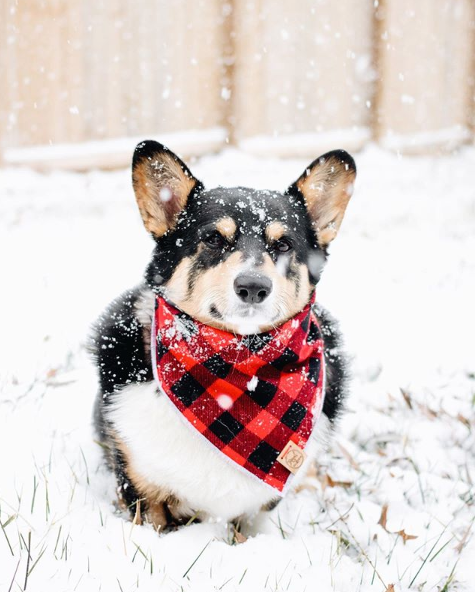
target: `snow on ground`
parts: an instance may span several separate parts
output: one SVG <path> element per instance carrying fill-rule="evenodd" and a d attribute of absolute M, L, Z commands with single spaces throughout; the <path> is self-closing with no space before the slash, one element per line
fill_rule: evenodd
<path fill-rule="evenodd" d="M 139 281 L 152 247 L 134 204 L 129 171 L 39 175 L 28 170 L 0 170 L 0 273 L 3 280 L 0 314 L 0 449 L 0 590 L 104 592 L 155 591 L 361 591 L 410 590 L 474 590 L 475 422 L 475 223 L 474 148 L 445 158 L 399 158 L 371 147 L 357 157 L 360 179 L 318 292 L 319 299 L 340 319 L 353 361 L 354 378 L 347 410 L 333 442 L 302 490 L 243 528 L 248 541 L 234 545 L 231 529 L 224 523 L 195 524 L 159 537 L 150 526 L 134 526 L 114 507 L 114 479 L 104 468 L 91 427 L 91 409 L 96 389 L 96 377 L 83 347 L 90 323 L 113 297 Z M 307 162 L 257 159 L 232 150 L 197 161 L 191 168 L 207 184 L 236 184 L 283 189 L 301 173 Z"/>

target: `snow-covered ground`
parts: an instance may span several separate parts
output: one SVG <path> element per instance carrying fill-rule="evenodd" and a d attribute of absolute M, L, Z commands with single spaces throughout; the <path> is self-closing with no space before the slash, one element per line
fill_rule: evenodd
<path fill-rule="evenodd" d="M 319 299 L 340 319 L 353 360 L 354 379 L 346 413 L 337 430 L 333 443 L 299 492 L 243 528 L 248 540 L 237 545 L 226 523 L 195 524 L 159 537 L 150 526 L 133 526 L 114 506 L 114 478 L 104 469 L 91 427 L 91 411 L 97 380 L 84 348 L 89 325 L 112 298 L 139 281 L 152 247 L 134 203 L 129 171 L 39 175 L 28 170 L 0 170 L 0 276 L 2 280 L 0 316 L 0 590 L 47 592 L 189 591 L 357 591 L 414 590 L 430 591 L 475 590 L 475 314 L 475 150 L 468 148 L 452 158 L 399 158 L 371 147 L 357 157 L 359 172 L 357 188 L 318 291 Z M 207 184 L 246 185 L 284 189 L 301 173 L 307 162 L 257 159 L 232 150 L 192 163 L 192 170 Z"/>

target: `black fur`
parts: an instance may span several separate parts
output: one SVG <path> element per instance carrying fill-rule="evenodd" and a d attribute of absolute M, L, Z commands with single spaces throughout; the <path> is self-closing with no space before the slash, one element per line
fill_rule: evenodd
<path fill-rule="evenodd" d="M 103 401 L 107 404 L 108 396 L 120 387 L 135 383 L 153 380 L 153 375 L 149 358 L 146 354 L 144 342 L 143 328 L 136 316 L 134 307 L 143 290 L 140 286 L 126 292 L 110 305 L 96 323 L 92 339 L 92 347 L 99 375 L 99 383 Z"/>
<path fill-rule="evenodd" d="M 337 321 L 322 306 L 317 306 L 316 310 L 320 323 L 323 338 L 325 346 L 326 380 L 326 386 L 323 412 L 328 418 L 332 424 L 342 412 L 342 408 L 347 391 L 347 385 L 349 377 L 348 368 L 348 361 L 342 343 L 342 338 Z"/>

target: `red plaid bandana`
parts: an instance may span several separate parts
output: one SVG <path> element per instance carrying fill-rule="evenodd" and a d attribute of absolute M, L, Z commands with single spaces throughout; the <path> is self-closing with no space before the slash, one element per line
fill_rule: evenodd
<path fill-rule="evenodd" d="M 220 330 L 198 322 L 157 295 L 152 335 L 152 364 L 156 378 L 161 388 L 189 424 L 229 459 L 282 494 L 292 474 L 302 463 L 305 456 L 303 452 L 323 405 L 324 360 L 323 343 L 318 322 L 312 308 L 313 300 L 301 312 L 278 328 L 266 333 L 242 336 Z"/>

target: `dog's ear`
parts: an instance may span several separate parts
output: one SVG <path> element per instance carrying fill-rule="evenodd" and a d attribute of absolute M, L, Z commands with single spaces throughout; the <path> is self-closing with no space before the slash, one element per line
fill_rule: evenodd
<path fill-rule="evenodd" d="M 302 194 L 316 234 L 318 243 L 322 248 L 326 248 L 338 233 L 347 205 L 352 194 L 356 175 L 356 166 L 352 157 L 345 150 L 337 150 L 327 153 L 314 160 L 295 183 L 291 185 L 287 191 L 288 194 Z"/>
<path fill-rule="evenodd" d="M 157 238 L 161 237 L 170 229 L 174 227 L 179 213 L 184 209 L 191 194 L 203 188 L 201 182 L 196 179 L 180 158 L 163 145 L 151 140 L 147 140 L 138 144 L 134 153 L 132 167 L 132 177 L 134 190 L 138 206 L 146 229 Z"/>

